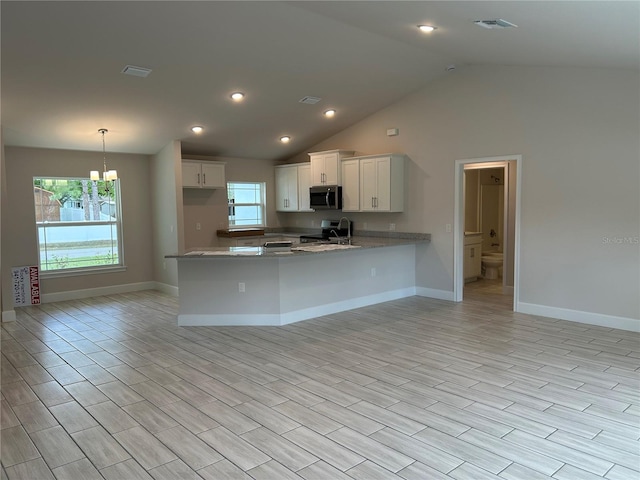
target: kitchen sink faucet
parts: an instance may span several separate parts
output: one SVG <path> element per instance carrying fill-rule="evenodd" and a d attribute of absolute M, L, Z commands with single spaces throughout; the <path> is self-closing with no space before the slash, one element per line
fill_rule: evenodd
<path fill-rule="evenodd" d="M 337 226 L 338 230 L 342 228 L 342 221 L 346 219 L 347 225 L 347 237 L 348 243 L 350 246 L 351 242 L 351 224 L 350 220 L 346 217 L 341 217 Z"/>

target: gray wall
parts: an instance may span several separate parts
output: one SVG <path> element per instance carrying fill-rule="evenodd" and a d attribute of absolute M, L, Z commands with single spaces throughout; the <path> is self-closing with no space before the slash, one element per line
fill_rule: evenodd
<path fill-rule="evenodd" d="M 639 168 L 640 86 L 638 73 L 633 71 L 597 69 L 502 67 L 467 67 L 432 82 L 424 88 L 310 149 L 314 151 L 342 148 L 367 153 L 399 152 L 407 154 L 411 160 L 407 182 L 409 208 L 402 214 L 351 215 L 358 224 L 375 222 L 383 230 L 392 221 L 399 230 L 432 233 L 432 241 L 417 271 L 419 285 L 426 288 L 453 291 L 453 234 L 445 232 L 445 225 L 454 223 L 454 160 L 517 154 L 522 154 L 520 300 L 525 303 L 636 319 L 640 318 L 638 265 L 640 261 L 640 250 L 637 242 L 640 226 Z M 386 137 L 386 128 L 400 128 L 399 136 Z M 303 152 L 288 162 L 306 161 L 307 155 Z M 297 220 L 308 224 L 315 218 L 311 214 Z"/>
<path fill-rule="evenodd" d="M 228 214 L 226 189 L 190 189 L 182 189 L 183 200 L 185 248 L 193 248 L 213 246 L 218 244 L 216 230 L 228 228 Z M 276 204 L 275 191 L 275 175 L 272 161 L 226 157 L 208 157 L 183 154 L 183 158 L 225 162 L 225 173 L 227 182 L 265 182 L 267 207 L 266 216 L 267 226 L 274 227 L 279 225 L 275 209 Z M 201 224 L 201 230 L 196 230 L 196 223 Z"/>
<path fill-rule="evenodd" d="M 91 169 L 101 169 L 103 153 L 16 147 L 5 148 L 6 190 L 7 205 L 2 216 L 2 284 L 5 295 L 11 291 L 11 267 L 38 264 L 38 255 L 33 194 L 33 176 L 65 177 L 87 176 Z M 109 167 L 118 171 L 122 195 L 123 240 L 126 271 L 100 274 L 68 276 L 41 280 L 41 294 L 46 295 L 55 293 L 148 282 L 153 281 L 153 270 L 150 256 L 139 253 L 149 251 L 151 242 L 150 233 L 152 228 L 149 171 L 149 157 L 144 155 L 124 154 L 108 154 L 107 159 Z M 5 310 L 12 309 L 14 305 L 4 305 Z"/>
<path fill-rule="evenodd" d="M 164 259 L 165 255 L 177 253 L 184 245 L 180 157 L 180 142 L 173 141 L 151 158 L 150 166 L 150 181 L 152 228 L 148 235 L 152 248 L 152 259 L 154 275 L 154 280 L 158 282 L 160 287 L 177 287 L 177 264 L 175 260 Z"/>
<path fill-rule="evenodd" d="M 522 154 L 520 300 L 524 303 L 629 318 L 639 318 L 640 212 L 640 135 L 640 83 L 637 71 L 595 69 L 502 67 L 465 67 L 435 81 L 415 93 L 307 150 L 352 149 L 362 154 L 400 152 L 410 157 L 406 184 L 408 207 L 403 214 L 350 214 L 359 228 L 385 230 L 394 222 L 397 230 L 432 233 L 432 243 L 419 255 L 416 275 L 420 288 L 453 291 L 453 234 L 445 231 L 445 225 L 454 223 L 454 163 L 456 159 Z M 163 255 L 186 246 L 181 193 L 177 141 L 151 160 L 141 155 L 109 155 L 109 163 L 120 172 L 124 190 L 135 197 L 125 199 L 125 242 L 128 270 L 122 273 L 51 280 L 43 283 L 43 293 L 152 280 L 176 286 L 177 274 L 162 267 Z M 37 263 L 30 182 L 33 175 L 82 175 L 101 162 L 101 154 L 7 147 L 5 157 L 7 196 L 12 206 L 2 210 L 2 280 L 5 293 L 10 286 L 10 266 Z M 277 214 L 269 212 L 269 225 L 311 226 L 327 214 Z M 271 168 L 265 164 L 238 163 L 237 180 L 252 177 L 252 168 Z M 170 236 L 153 245 L 153 255 L 148 254 L 151 238 L 162 239 L 170 222 L 175 224 L 177 238 Z M 292 163 L 309 161 L 306 151 L 288 160 Z M 400 136 L 386 137 L 386 128 L 399 128 Z M 227 175 L 231 180 L 236 163 Z"/>

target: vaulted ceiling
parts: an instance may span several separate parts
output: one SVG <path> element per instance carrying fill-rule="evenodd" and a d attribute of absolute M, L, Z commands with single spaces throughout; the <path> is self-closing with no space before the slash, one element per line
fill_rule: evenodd
<path fill-rule="evenodd" d="M 252 158 L 277 159 L 290 157 L 428 84 L 437 77 L 457 74 L 469 65 L 567 66 L 640 70 L 640 2 L 598 1 L 571 2 L 505 1 L 358 1 L 248 2 L 199 1 L 1 1 L 1 88 L 3 137 L 6 145 L 87 150 L 101 150 L 100 128 L 108 128 L 107 151 L 153 154 L 176 138 L 189 153 Z M 518 28 L 495 30 L 480 28 L 472 22 L 500 18 L 513 22 Z M 152 69 L 147 79 L 121 73 L 126 64 Z M 427 35 L 415 28 L 419 24 L 432 24 L 438 29 Z M 228 96 L 236 90 L 247 94 L 242 102 L 233 102 Z M 298 102 L 307 95 L 322 99 L 314 105 Z M 322 115 L 329 107 L 338 111 L 332 119 Z M 205 130 L 196 136 L 189 128 L 201 124 Z M 288 145 L 278 141 L 282 135 L 292 136 Z"/>

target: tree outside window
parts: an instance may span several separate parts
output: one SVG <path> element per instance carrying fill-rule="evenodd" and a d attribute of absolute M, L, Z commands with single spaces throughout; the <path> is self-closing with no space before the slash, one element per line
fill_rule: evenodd
<path fill-rule="evenodd" d="M 119 181 L 106 182 L 102 181 L 93 181 L 87 178 L 46 178 L 36 177 L 33 182 L 36 225 L 38 234 L 39 262 L 41 271 L 46 272 L 108 268 L 122 265 L 122 254 Z"/>

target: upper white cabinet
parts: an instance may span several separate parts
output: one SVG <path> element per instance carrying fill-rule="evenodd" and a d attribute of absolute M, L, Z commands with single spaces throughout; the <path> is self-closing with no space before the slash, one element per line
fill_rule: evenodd
<path fill-rule="evenodd" d="M 182 187 L 187 188 L 226 188 L 225 167 L 225 163 L 221 162 L 204 162 L 183 160 L 182 165 Z"/>
<path fill-rule="evenodd" d="M 360 211 L 360 161 L 356 158 L 351 159 L 346 159 L 342 161 L 342 208 L 343 212 L 356 212 Z"/>
<path fill-rule="evenodd" d="M 315 186 L 330 185 L 341 185 L 341 162 L 342 158 L 348 157 L 354 154 L 354 151 L 338 150 L 331 150 L 329 151 L 309 153 L 311 166 L 311 185 Z"/>
<path fill-rule="evenodd" d="M 302 164 L 296 164 L 276 166 L 275 170 L 277 211 L 312 211 L 309 206 L 310 166 L 307 162 Z"/>
<path fill-rule="evenodd" d="M 298 164 L 298 201 L 299 211 L 313 211 L 310 207 L 310 198 L 311 176 L 311 167 L 309 163 Z"/>
<path fill-rule="evenodd" d="M 406 159 L 405 155 L 399 154 L 380 154 L 348 158 L 342 162 L 343 184 L 343 211 L 392 212 L 402 212 L 404 208 L 404 175 Z"/>

